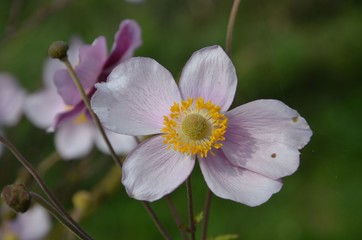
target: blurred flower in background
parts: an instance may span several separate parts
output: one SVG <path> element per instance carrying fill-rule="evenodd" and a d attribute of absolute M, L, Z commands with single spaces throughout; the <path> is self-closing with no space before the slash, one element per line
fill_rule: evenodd
<path fill-rule="evenodd" d="M 63 64 L 57 60 L 50 59 L 46 61 L 44 75 L 45 89 L 28 97 L 25 109 L 26 114 L 31 121 L 38 127 L 45 128 L 51 131 L 55 131 L 55 145 L 57 150 L 64 160 L 82 157 L 89 153 L 95 143 L 100 150 L 105 153 L 109 152 L 107 147 L 101 135 L 93 123 L 91 118 L 71 77 Z M 120 25 L 119 30 L 116 34 L 111 53 L 107 56 L 106 40 L 103 36 L 99 37 L 90 45 L 84 44 L 78 39 L 71 41 L 70 48 L 68 52 L 68 56 L 71 63 L 73 65 L 82 85 L 89 97 L 95 92 L 94 83 L 105 81 L 113 67 L 122 61 L 132 56 L 135 49 L 141 45 L 141 31 L 137 23 L 131 20 L 125 20 Z M 137 143 L 134 137 L 117 134 L 109 131 L 105 131 L 117 155 L 127 153 L 135 147 Z"/>
<path fill-rule="evenodd" d="M 0 229 L 0 239 L 7 240 L 39 240 L 44 238 L 49 231 L 51 227 L 51 220 L 50 216 L 46 210 L 42 206 L 36 205 L 29 209 L 24 213 L 18 214 L 12 219 L 5 219 L 1 222 Z M 4 204 L 2 210 L 1 215 L 10 211 Z"/>
<path fill-rule="evenodd" d="M 8 127 L 13 126 L 18 123 L 21 116 L 25 96 L 25 92 L 20 86 L 14 76 L 7 73 L 0 73 L 0 134 L 3 134 L 2 129 L 4 127 Z M 0 142 L 0 155 L 2 154 L 2 150 L 3 146 Z"/>

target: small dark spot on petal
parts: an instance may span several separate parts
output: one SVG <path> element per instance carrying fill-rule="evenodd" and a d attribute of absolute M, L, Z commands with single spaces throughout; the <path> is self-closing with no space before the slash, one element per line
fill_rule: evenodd
<path fill-rule="evenodd" d="M 272 158 L 276 158 L 277 154 L 276 153 L 272 153 L 271 156 Z"/>
<path fill-rule="evenodd" d="M 294 117 L 293 116 L 292 120 L 295 124 L 298 120 L 298 116 Z"/>

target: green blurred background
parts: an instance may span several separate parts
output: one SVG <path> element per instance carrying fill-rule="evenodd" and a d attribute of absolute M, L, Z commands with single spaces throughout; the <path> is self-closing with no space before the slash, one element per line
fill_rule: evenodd
<path fill-rule="evenodd" d="M 239 79 L 237 95 L 232 106 L 263 98 L 279 99 L 298 111 L 309 123 L 314 133 L 310 143 L 302 150 L 300 168 L 294 175 L 285 178 L 282 190 L 263 205 L 252 208 L 230 201 L 213 197 L 209 229 L 209 237 L 227 234 L 237 234 L 242 239 L 362 239 L 362 129 L 360 125 L 362 121 L 362 2 L 355 0 L 304 0 L 252 1 L 242 0 L 235 25 L 232 58 Z M 0 41 L 0 72 L 11 72 L 30 93 L 42 87 L 42 73 L 48 47 L 54 40 L 68 40 L 75 34 L 81 36 L 85 42 L 90 43 L 99 35 L 107 36 L 109 49 L 121 19 L 131 18 L 138 21 L 143 31 L 143 44 L 135 55 L 154 58 L 169 70 L 177 80 L 186 61 L 194 51 L 207 46 L 217 44 L 224 47 L 227 22 L 233 1 L 199 0 L 178 1 L 158 0 L 148 0 L 141 4 L 133 4 L 125 1 L 103 0 L 51 1 L 1 0 L 0 5 L 0 36 L 9 31 L 10 8 L 15 14 L 11 25 L 15 31 Z M 140 202 L 129 199 L 121 186 L 117 192 L 105 199 L 100 206 L 80 223 L 94 239 L 162 239 Z M 113 164 L 111 159 L 94 150 L 84 161 L 58 162 L 45 176 L 46 181 L 66 205 L 70 206 L 72 193 L 78 189 L 91 189 Z M 53 135 L 36 128 L 24 117 L 17 126 L 6 129 L 6 135 L 34 165 L 54 151 Z M 7 150 L 0 160 L 0 187 L 13 182 L 20 165 Z M 198 166 L 193 173 L 193 188 L 196 213 L 202 211 L 206 192 L 206 186 Z M 180 238 L 165 201 L 161 200 L 152 204 L 163 222 L 176 240 Z M 187 223 L 185 186 L 183 185 L 172 194 L 178 209 Z M 65 2 L 57 9 L 48 8 L 55 2 Z M 48 239 L 58 239 L 54 235 Z"/>

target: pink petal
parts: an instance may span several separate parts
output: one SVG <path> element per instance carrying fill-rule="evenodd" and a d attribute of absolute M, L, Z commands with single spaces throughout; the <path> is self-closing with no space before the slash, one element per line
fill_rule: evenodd
<path fill-rule="evenodd" d="M 122 177 L 122 181 L 130 197 L 140 200 L 150 201 L 154 201 L 159 199 L 175 190 L 181 183 L 183 183 L 190 174 L 194 166 L 195 161 L 194 156 L 182 154 L 167 148 L 167 147 L 163 142 L 163 138 L 159 135 L 148 140 L 142 143 L 133 151 L 129 154 L 123 165 Z"/>
<path fill-rule="evenodd" d="M 107 136 L 115 152 L 119 155 L 123 155 L 127 154 L 131 151 L 137 146 L 137 142 L 135 138 L 136 137 L 120 134 L 118 134 L 108 130 L 105 130 Z M 96 144 L 99 150 L 106 154 L 110 154 L 108 147 L 105 142 L 105 141 L 99 131 L 97 129 L 96 138 Z"/>
<path fill-rule="evenodd" d="M 64 160 L 67 160 L 84 157 L 86 155 L 91 151 L 93 145 L 95 130 L 93 124 L 88 123 L 78 124 L 74 124 L 73 122 L 69 122 L 64 124 L 59 128 L 55 134 L 55 142 L 56 148 L 59 153 Z"/>
<path fill-rule="evenodd" d="M 55 89 L 47 89 L 30 95 L 25 99 L 24 110 L 25 114 L 34 125 L 40 128 L 46 129 L 52 126 L 55 117 L 61 112 L 65 111 L 66 107 L 61 97 L 57 93 Z"/>
<path fill-rule="evenodd" d="M 108 73 L 119 63 L 129 58 L 133 55 L 134 50 L 138 48 L 142 44 L 141 35 L 141 30 L 137 22 L 132 20 L 125 20 L 121 22 L 118 32 L 115 35 L 114 43 L 112 49 L 111 53 L 106 62 L 104 66 L 104 73 Z"/>
<path fill-rule="evenodd" d="M 220 106 L 223 113 L 230 107 L 236 91 L 237 79 L 234 66 L 229 58 L 220 46 L 213 46 L 211 47 L 203 48 L 193 54 L 183 69 L 179 86 L 183 99 L 203 97 L 206 101 L 210 100 L 215 104 Z"/>
<path fill-rule="evenodd" d="M 132 58 L 118 65 L 111 73 L 106 83 L 95 84 L 97 89 L 91 100 L 92 108 L 98 116 L 105 127 L 115 132 L 130 135 L 145 135 L 159 133 L 163 126 L 164 116 L 169 115 L 170 111 L 170 107 L 175 101 L 179 102 L 181 98 L 178 88 L 170 73 L 158 63 L 152 59 L 136 57 L 138 58 Z"/>
<path fill-rule="evenodd" d="M 80 60 L 78 65 L 75 68 L 78 77 L 84 89 L 88 91 L 92 88 L 97 81 L 107 57 L 107 52 L 105 38 L 103 37 L 99 37 L 94 41 L 92 45 L 85 45 L 81 47 L 79 56 Z M 54 81 L 59 93 L 62 97 L 64 101 L 67 105 L 76 105 L 80 100 L 81 102 L 81 97 L 74 83 L 67 70 L 63 69 L 56 72 L 54 77 Z"/>
<path fill-rule="evenodd" d="M 207 158 L 200 158 L 200 166 L 206 182 L 211 191 L 216 195 L 222 198 L 228 199 L 245 204 L 249 206 L 257 206 L 267 201 L 271 196 L 273 194 L 277 192 L 281 189 L 282 185 L 280 181 L 271 179 L 248 170 L 243 168 L 232 165 L 226 158 L 221 150 L 217 150 L 214 157 L 211 153 Z"/>
<path fill-rule="evenodd" d="M 267 176 L 271 178 L 276 179 L 292 174 L 299 167 L 299 151 L 310 139 L 312 132 L 304 119 L 298 113 L 281 102 L 276 100 L 259 100 L 245 104 L 226 113 L 229 123 L 226 135 L 226 140 L 222 148 L 229 161 L 233 164 Z"/>
<path fill-rule="evenodd" d="M 25 92 L 20 86 L 14 77 L 10 74 L 2 73 L 0 76 L 0 126 L 4 125 L 8 126 L 12 126 L 16 124 L 19 120 L 21 116 L 22 112 L 25 95 Z"/>

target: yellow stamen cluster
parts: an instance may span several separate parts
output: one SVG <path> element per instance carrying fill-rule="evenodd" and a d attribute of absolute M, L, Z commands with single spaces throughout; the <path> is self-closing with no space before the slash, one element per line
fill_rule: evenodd
<path fill-rule="evenodd" d="M 220 113 L 220 107 L 212 103 L 211 101 L 205 102 L 201 96 L 195 100 L 192 97 L 179 103 L 175 102 L 170 108 L 171 112 L 169 116 L 164 116 L 164 127 L 161 131 L 163 132 L 164 144 L 167 144 L 169 148 L 171 148 L 182 153 L 191 154 L 199 154 L 202 158 L 207 157 L 208 152 L 213 148 L 217 149 L 223 146 L 221 142 L 225 140 L 224 136 L 228 125 L 228 120 L 225 115 Z"/>

